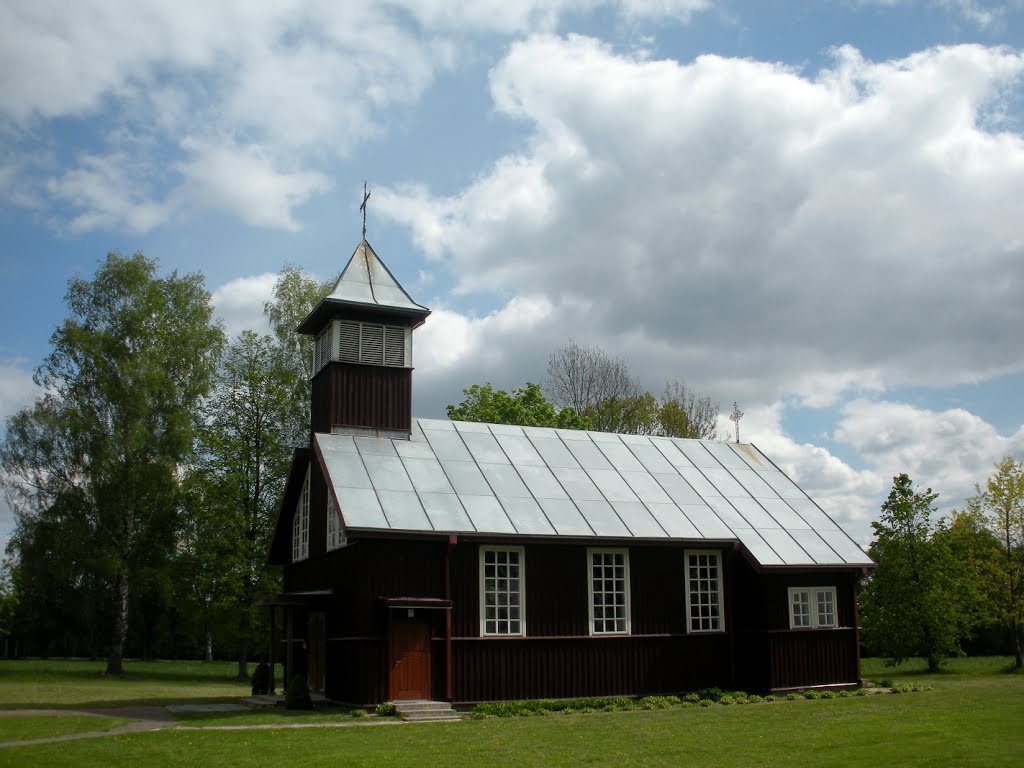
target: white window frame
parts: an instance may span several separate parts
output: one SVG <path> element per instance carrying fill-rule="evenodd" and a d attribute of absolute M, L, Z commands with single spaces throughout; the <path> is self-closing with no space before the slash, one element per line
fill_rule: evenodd
<path fill-rule="evenodd" d="M 310 490 L 310 476 L 311 470 L 307 466 L 307 471 L 293 519 L 292 542 L 292 563 L 308 558 L 309 554 L 309 522 L 310 506 L 309 502 Z"/>
<path fill-rule="evenodd" d="M 686 599 L 686 625 L 688 633 L 720 633 L 726 630 L 724 584 L 721 552 L 705 550 L 684 550 L 684 588 Z M 701 578 L 700 567 L 714 567 L 714 576 L 709 572 L 706 578 Z M 708 606 L 707 615 L 694 615 L 695 608 L 699 610 L 702 606 Z M 691 567 L 699 568 L 695 579 L 691 577 Z M 691 557 L 699 558 L 696 565 L 691 565 Z M 707 594 L 708 602 L 702 602 L 701 596 Z M 712 607 L 717 607 L 717 615 L 712 615 Z M 701 582 L 709 582 L 706 588 L 701 586 Z"/>
<path fill-rule="evenodd" d="M 587 569 L 589 632 L 591 636 L 622 636 L 631 634 L 631 616 L 629 550 L 622 548 L 587 548 Z M 595 556 L 601 556 L 603 561 L 606 555 L 621 556 L 623 569 L 623 606 L 624 612 L 622 628 L 616 627 L 610 631 L 602 626 L 599 630 L 596 622 L 618 622 L 620 617 L 614 616 L 610 619 L 606 617 L 596 619 L 594 562 Z M 619 590 L 613 586 L 611 593 L 603 589 L 599 592 L 602 597 L 602 611 L 607 605 L 603 597 L 608 594 L 618 594 Z M 608 564 L 602 562 L 598 567 L 607 568 Z M 600 578 L 599 581 L 607 581 L 607 578 Z M 612 563 L 611 567 L 617 567 L 617 563 Z M 613 572 L 612 581 L 616 580 Z"/>
<path fill-rule="evenodd" d="M 328 488 L 327 497 L 326 528 L 326 549 L 329 551 L 344 547 L 347 542 L 346 536 L 342 533 L 340 521 L 333 495 Z"/>
<path fill-rule="evenodd" d="M 521 546 L 479 546 L 479 612 L 481 637 L 526 637 L 525 584 L 525 549 Z M 504 577 L 507 581 L 518 580 L 518 590 L 514 590 L 509 583 L 504 591 L 497 589 L 497 582 L 493 591 L 495 599 L 494 607 L 495 615 L 493 619 L 487 617 L 487 596 L 491 591 L 486 589 L 487 579 L 487 553 L 495 553 L 495 567 L 500 566 L 498 554 L 516 554 L 518 561 L 515 566 L 519 572 L 514 578 L 510 573 Z M 502 631 L 502 621 L 508 628 L 513 620 L 510 616 L 503 619 L 498 617 L 500 599 L 502 595 L 508 598 L 511 609 L 511 597 L 514 593 L 518 599 L 518 631 Z M 488 630 L 488 622 L 494 622 L 494 629 Z M 496 572 L 494 577 L 496 582 L 502 578 Z M 505 563 L 508 567 L 513 564 Z"/>
<path fill-rule="evenodd" d="M 838 608 L 836 588 L 832 586 L 810 586 L 806 587 L 791 587 L 787 590 L 789 622 L 790 629 L 829 629 L 838 627 Z M 831 622 L 822 619 L 822 609 L 824 603 L 831 606 Z M 797 614 L 794 609 L 798 604 L 807 607 L 807 613 Z M 794 603 L 797 596 L 804 597 L 799 603 Z M 830 615 L 826 610 L 825 615 Z"/>

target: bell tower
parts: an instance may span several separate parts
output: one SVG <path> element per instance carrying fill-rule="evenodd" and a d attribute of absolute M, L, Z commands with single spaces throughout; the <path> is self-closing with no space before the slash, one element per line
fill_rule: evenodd
<path fill-rule="evenodd" d="M 412 420 L 412 331 L 426 320 L 430 310 L 414 302 L 363 237 L 330 294 L 317 305 L 297 328 L 297 332 L 315 337 L 311 409 L 311 431 L 322 433 L 370 434 L 409 437 Z"/>

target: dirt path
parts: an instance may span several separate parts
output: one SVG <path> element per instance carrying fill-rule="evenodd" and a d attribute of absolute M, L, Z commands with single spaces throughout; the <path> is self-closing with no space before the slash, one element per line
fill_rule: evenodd
<path fill-rule="evenodd" d="M 198 726 L 178 725 L 173 713 L 165 706 L 138 706 L 133 707 L 98 708 L 75 710 L 29 709 L 0 711 L 0 718 L 19 716 L 43 716 L 96 715 L 131 719 L 132 722 L 103 731 L 89 731 L 44 738 L 0 743 L 0 749 L 120 735 L 157 730 L 173 726 L 178 730 L 201 731 L 226 731 L 377 726 L 404 724 L 401 719 L 389 718 L 380 720 L 352 719 L 319 723 L 285 723 L 209 726 Z"/>

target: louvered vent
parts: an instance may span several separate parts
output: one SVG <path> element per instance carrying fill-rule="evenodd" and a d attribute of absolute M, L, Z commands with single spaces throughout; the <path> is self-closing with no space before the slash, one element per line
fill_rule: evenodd
<path fill-rule="evenodd" d="M 318 372 L 330 361 L 333 341 L 333 325 L 329 323 L 326 327 L 316 339 L 314 351 L 314 374 Z"/>
<path fill-rule="evenodd" d="M 359 356 L 359 363 L 375 365 L 384 365 L 384 326 L 375 324 L 363 323 L 361 329 L 361 334 Z"/>
<path fill-rule="evenodd" d="M 347 321 L 343 320 L 339 322 L 339 335 L 338 360 L 345 362 L 360 362 L 360 323 L 352 321 Z"/>
<path fill-rule="evenodd" d="M 394 326 L 385 326 L 384 341 L 384 365 L 400 367 L 404 366 L 405 362 L 405 328 Z"/>

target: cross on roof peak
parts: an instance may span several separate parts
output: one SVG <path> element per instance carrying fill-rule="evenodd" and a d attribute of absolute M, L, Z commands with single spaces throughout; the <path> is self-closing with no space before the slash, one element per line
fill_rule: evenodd
<path fill-rule="evenodd" d="M 364 193 L 362 202 L 360 206 L 363 215 L 362 234 L 364 241 L 366 237 L 366 225 L 367 203 L 371 195 L 371 191 L 368 191 L 366 182 L 364 179 Z"/>

